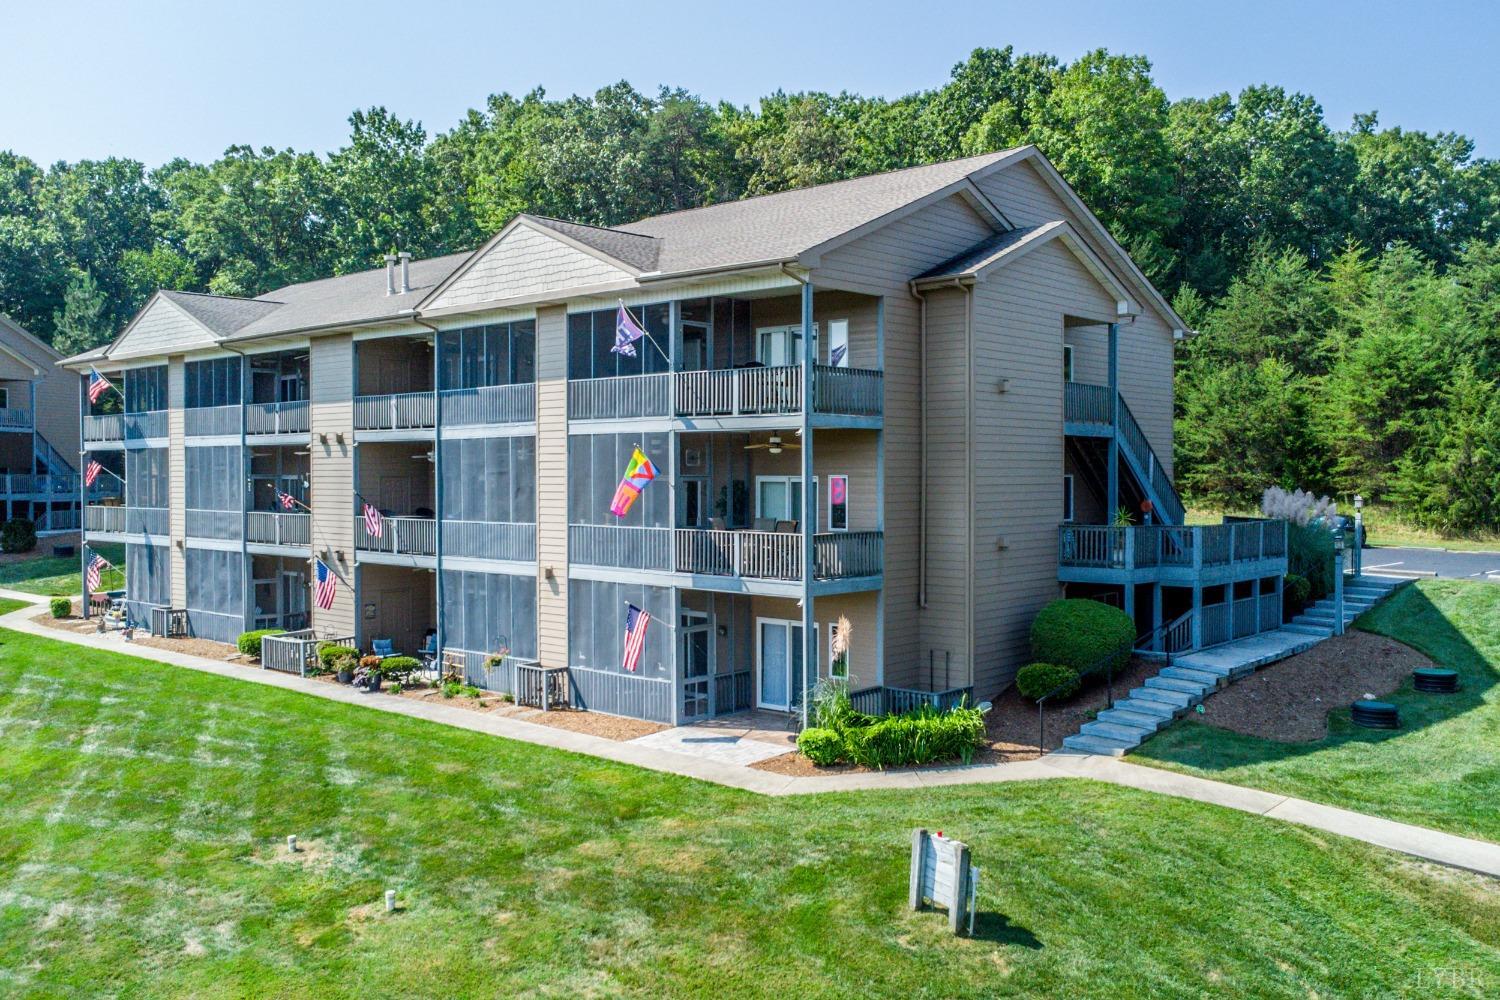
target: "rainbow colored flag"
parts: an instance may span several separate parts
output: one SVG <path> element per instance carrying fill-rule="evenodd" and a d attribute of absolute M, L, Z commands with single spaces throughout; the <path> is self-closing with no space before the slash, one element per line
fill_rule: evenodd
<path fill-rule="evenodd" d="M 658 472 L 656 468 L 637 446 L 633 452 L 624 475 L 611 502 L 610 511 L 615 517 L 624 517 L 645 487 L 657 478 Z"/>

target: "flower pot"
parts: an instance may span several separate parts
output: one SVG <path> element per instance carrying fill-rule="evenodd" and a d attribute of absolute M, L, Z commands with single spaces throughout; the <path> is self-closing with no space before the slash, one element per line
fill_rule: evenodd
<path fill-rule="evenodd" d="M 353 671 L 348 669 L 340 669 L 337 674 L 337 679 L 339 683 L 348 684 L 352 682 L 353 676 Z"/>

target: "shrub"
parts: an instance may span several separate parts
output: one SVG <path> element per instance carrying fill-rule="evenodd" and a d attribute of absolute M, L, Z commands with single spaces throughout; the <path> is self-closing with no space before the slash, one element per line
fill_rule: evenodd
<path fill-rule="evenodd" d="M 53 597 L 50 601 L 50 610 L 53 618 L 58 619 L 70 617 L 72 613 L 72 602 L 71 598 L 65 597 Z"/>
<path fill-rule="evenodd" d="M 359 650 L 326 642 L 319 645 L 317 649 L 318 659 L 325 669 L 336 670 L 340 660 L 348 658 L 356 663 L 361 655 Z"/>
<path fill-rule="evenodd" d="M 1034 620 L 1031 631 L 1031 648 L 1035 661 L 1068 666 L 1083 676 L 1103 672 L 1112 665 L 1116 671 L 1128 663 L 1135 638 L 1134 624 L 1126 612 L 1097 601 L 1085 599 L 1059 599 L 1043 607 Z"/>
<path fill-rule="evenodd" d="M 13 518 L 0 526 L 0 551 L 7 553 L 17 553 L 28 552 L 35 548 L 37 539 L 34 522 L 24 518 Z"/>
<path fill-rule="evenodd" d="M 844 753 L 844 738 L 832 728 L 811 727 L 802 731 L 797 740 L 798 749 L 816 766 L 826 766 L 838 763 Z"/>
<path fill-rule="evenodd" d="M 1017 689 L 1022 696 L 1036 702 L 1044 697 L 1067 698 L 1077 691 L 1081 682 L 1078 672 L 1071 667 L 1063 664 L 1036 662 L 1021 668 L 1016 677 Z"/>
<path fill-rule="evenodd" d="M 1325 522 L 1319 521 L 1305 527 L 1294 523 L 1288 525 L 1288 574 L 1304 577 L 1310 586 L 1309 599 L 1318 600 L 1328 595 L 1333 588 L 1334 535 Z"/>
<path fill-rule="evenodd" d="M 262 656 L 262 640 L 269 635 L 283 634 L 285 630 L 274 628 L 243 632 L 239 635 L 236 641 L 237 648 L 241 654 L 258 659 Z"/>
<path fill-rule="evenodd" d="M 1311 590 L 1309 582 L 1305 577 L 1294 573 L 1287 573 L 1283 580 L 1283 620 L 1289 620 L 1295 617 L 1309 602 Z"/>
<path fill-rule="evenodd" d="M 895 766 L 920 765 L 956 757 L 967 764 L 984 742 L 985 731 L 982 713 L 976 708 L 960 706 L 943 713 L 925 704 L 913 711 L 880 719 L 867 726 L 849 730 L 844 733 L 845 753 L 848 759 L 863 766 L 882 769 Z"/>
<path fill-rule="evenodd" d="M 381 672 L 386 677 L 395 679 L 403 682 L 409 679 L 410 675 L 421 668 L 421 662 L 415 658 L 407 656 L 395 656 L 385 658 L 381 663 Z"/>

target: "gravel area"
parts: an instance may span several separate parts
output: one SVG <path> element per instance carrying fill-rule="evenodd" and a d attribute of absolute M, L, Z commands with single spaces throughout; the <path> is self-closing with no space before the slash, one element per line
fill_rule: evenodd
<path fill-rule="evenodd" d="M 1434 665 L 1425 655 L 1393 639 L 1356 630 L 1324 641 L 1310 650 L 1271 665 L 1206 698 L 1203 713 L 1194 717 L 1203 722 L 1236 732 L 1283 742 L 1315 741 L 1327 736 L 1327 715 L 1330 710 L 1342 709 L 1368 694 L 1380 696 L 1399 688 L 1416 668 Z"/>

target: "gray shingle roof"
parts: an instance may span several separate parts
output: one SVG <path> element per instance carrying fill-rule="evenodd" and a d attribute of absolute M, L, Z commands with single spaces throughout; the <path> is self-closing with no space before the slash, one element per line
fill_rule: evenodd
<path fill-rule="evenodd" d="M 274 311 L 279 306 L 276 302 L 179 291 L 163 290 L 160 295 L 177 305 L 219 337 L 228 336 L 254 321 Z"/>
<path fill-rule="evenodd" d="M 656 270 L 661 244 L 659 239 L 617 229 L 589 226 L 525 213 L 528 221 L 552 230 L 608 255 L 640 271 L 646 272 Z"/>
<path fill-rule="evenodd" d="M 350 323 L 398 318 L 409 314 L 433 287 L 442 281 L 471 255 L 467 252 L 410 262 L 411 291 L 388 296 L 385 267 L 292 285 L 268 292 L 254 301 L 279 304 L 264 316 L 238 330 L 233 339 L 244 339 Z"/>
<path fill-rule="evenodd" d="M 623 225 L 618 229 L 661 239 L 658 269 L 664 273 L 692 271 L 769 261 L 786 260 L 958 182 L 970 174 L 1014 153 L 1012 149 L 947 162 L 910 168 L 656 216 Z"/>
<path fill-rule="evenodd" d="M 975 273 L 1019 248 L 1067 225 L 1059 219 L 1042 225 L 1021 227 L 998 234 L 982 241 L 964 252 L 918 276 L 917 281 L 947 277 L 956 277 Z"/>

